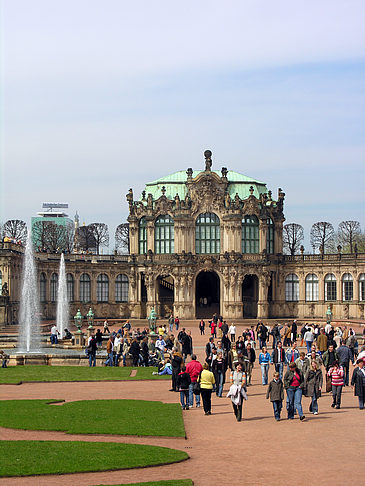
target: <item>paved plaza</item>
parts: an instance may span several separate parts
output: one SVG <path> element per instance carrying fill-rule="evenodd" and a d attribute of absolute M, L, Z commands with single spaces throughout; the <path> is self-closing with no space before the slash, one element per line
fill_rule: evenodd
<path fill-rule="evenodd" d="M 202 409 L 192 409 L 183 412 L 187 439 L 175 438 L 72 435 L 56 432 L 23 431 L 0 428 L 0 435 L 2 440 L 20 440 L 25 439 L 103 441 L 136 443 L 166 446 L 186 451 L 191 456 L 188 461 L 176 464 L 132 470 L 66 475 L 0 479 L 0 486 L 36 486 L 118 484 L 142 481 L 191 478 L 196 486 L 207 486 L 213 484 L 227 485 L 302 484 L 341 486 L 348 484 L 364 485 L 365 481 L 362 466 L 364 456 L 365 412 L 359 410 L 351 387 L 344 389 L 342 407 L 339 411 L 331 408 L 331 395 L 325 394 L 319 401 L 319 416 L 314 416 L 308 412 L 309 398 L 303 398 L 303 407 L 307 420 L 301 423 L 298 419 L 287 421 L 285 412 L 280 423 L 274 420 L 271 403 L 265 399 L 266 388 L 261 385 L 260 368 L 256 365 L 253 376 L 253 385 L 248 388 L 248 401 L 244 403 L 243 422 L 237 423 L 234 416 L 230 399 L 213 397 L 212 416 L 205 416 Z M 117 399 L 129 398 L 178 402 L 178 393 L 169 392 L 170 381 L 138 381 L 130 382 L 44 383 L 0 386 L 1 399 L 33 399 L 56 398 L 68 401 L 91 399 Z M 199 336 L 196 322 L 189 322 L 188 328 L 192 329 L 194 349 L 200 360 L 204 359 L 204 347 L 209 336 Z M 226 383 L 224 396 L 229 387 Z"/>

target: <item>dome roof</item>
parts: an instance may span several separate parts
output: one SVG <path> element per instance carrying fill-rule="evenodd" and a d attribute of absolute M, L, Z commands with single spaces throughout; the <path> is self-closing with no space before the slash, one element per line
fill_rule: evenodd
<path fill-rule="evenodd" d="M 173 199 L 177 193 L 181 199 L 184 199 L 187 193 L 187 185 L 186 187 L 187 176 L 186 171 L 182 170 L 165 176 L 161 178 L 146 184 L 146 194 L 151 193 L 154 199 L 158 199 L 162 193 L 162 187 L 165 187 L 165 194 L 168 199 Z M 254 190 L 253 194 L 258 198 L 261 193 L 267 192 L 266 184 L 234 171 L 229 170 L 227 173 L 228 185 L 228 193 L 233 198 L 237 192 L 241 199 L 245 199 L 249 197 L 250 193 L 250 187 L 252 186 Z M 193 179 L 203 171 L 198 170 L 194 170 L 192 174 Z M 220 177 L 222 173 L 219 171 L 212 171 Z"/>

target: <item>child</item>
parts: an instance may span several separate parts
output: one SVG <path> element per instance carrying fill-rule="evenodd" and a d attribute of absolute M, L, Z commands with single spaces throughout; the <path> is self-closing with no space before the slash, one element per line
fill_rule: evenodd
<path fill-rule="evenodd" d="M 191 378 L 189 373 L 186 372 L 186 367 L 187 366 L 183 365 L 181 371 L 178 375 L 177 380 L 177 385 L 178 389 L 180 392 L 180 399 L 181 405 L 183 410 L 189 410 L 189 386 L 191 382 Z"/>
<path fill-rule="evenodd" d="M 280 422 L 280 416 L 282 408 L 282 405 L 284 397 L 284 391 L 283 382 L 281 381 L 279 372 L 275 372 L 273 380 L 269 384 L 267 391 L 266 398 L 269 398 L 273 405 L 275 420 Z"/>

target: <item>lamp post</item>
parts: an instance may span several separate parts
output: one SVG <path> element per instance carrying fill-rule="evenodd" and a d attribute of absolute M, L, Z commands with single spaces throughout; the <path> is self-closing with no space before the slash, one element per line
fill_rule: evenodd
<path fill-rule="evenodd" d="M 88 331 L 88 336 L 89 338 L 92 334 L 94 329 L 93 325 L 94 319 L 94 314 L 91 308 L 92 307 L 90 307 L 88 312 L 86 316 L 87 318 L 88 324 L 87 333 Z"/>
<path fill-rule="evenodd" d="M 84 336 L 81 329 L 82 325 L 83 317 L 80 311 L 80 309 L 79 308 L 74 318 L 75 325 L 78 329 L 75 334 L 75 345 L 77 346 L 81 346 L 81 348 L 84 344 Z"/>

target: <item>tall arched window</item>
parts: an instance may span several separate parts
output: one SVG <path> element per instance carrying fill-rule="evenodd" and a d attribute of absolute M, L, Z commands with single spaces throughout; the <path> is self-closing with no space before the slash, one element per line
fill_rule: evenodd
<path fill-rule="evenodd" d="M 314 301 L 318 301 L 319 297 L 319 282 L 318 278 L 316 274 L 308 274 L 305 281 L 305 289 L 306 301 L 312 302 Z"/>
<path fill-rule="evenodd" d="M 332 274 L 327 274 L 325 277 L 325 301 L 336 301 L 337 299 L 337 283 L 335 275 L 331 273 Z"/>
<path fill-rule="evenodd" d="M 46 275 L 43 271 L 40 275 L 39 285 L 40 295 L 40 302 L 46 302 L 47 300 L 47 280 Z"/>
<path fill-rule="evenodd" d="M 246 215 L 242 221 L 242 253 L 246 253 L 250 254 L 255 253 L 259 253 L 259 221 L 255 215 Z"/>
<path fill-rule="evenodd" d="M 87 303 L 91 301 L 91 280 L 89 275 L 85 273 L 83 273 L 80 277 L 80 302 L 85 303 Z"/>
<path fill-rule="evenodd" d="M 297 275 L 295 274 L 290 274 L 286 277 L 285 282 L 285 297 L 287 302 L 299 301 L 299 279 Z"/>
<path fill-rule="evenodd" d="M 156 219 L 155 224 L 155 254 L 167 254 L 174 253 L 174 222 L 172 218 L 168 215 L 161 215 Z"/>
<path fill-rule="evenodd" d="M 268 218 L 267 221 L 267 239 L 266 246 L 268 255 L 269 254 L 273 254 L 274 252 L 274 223 L 271 218 Z"/>
<path fill-rule="evenodd" d="M 128 293 L 129 281 L 127 276 L 123 274 L 121 274 L 117 276 L 115 283 L 115 301 L 118 302 L 128 302 Z"/>
<path fill-rule="evenodd" d="M 139 254 L 143 254 L 147 253 L 147 225 L 145 217 L 142 217 L 139 222 Z"/>
<path fill-rule="evenodd" d="M 100 274 L 97 278 L 97 302 L 108 302 L 109 298 L 109 279 L 107 275 L 105 274 Z"/>
<path fill-rule="evenodd" d="M 74 278 L 72 274 L 68 273 L 66 277 L 67 285 L 67 296 L 68 302 L 73 302 L 74 300 Z"/>
<path fill-rule="evenodd" d="M 352 301 L 353 299 L 353 278 L 351 274 L 349 273 L 345 273 L 342 278 L 342 287 L 343 301 Z"/>
<path fill-rule="evenodd" d="M 55 302 L 57 301 L 58 287 L 58 275 L 57 273 L 53 273 L 51 277 L 51 302 Z"/>
<path fill-rule="evenodd" d="M 359 277 L 359 300 L 361 301 L 365 301 L 365 273 L 361 273 Z"/>
<path fill-rule="evenodd" d="M 199 215 L 196 221 L 196 253 L 199 254 L 220 253 L 220 221 L 217 215 L 213 213 L 204 213 Z"/>

